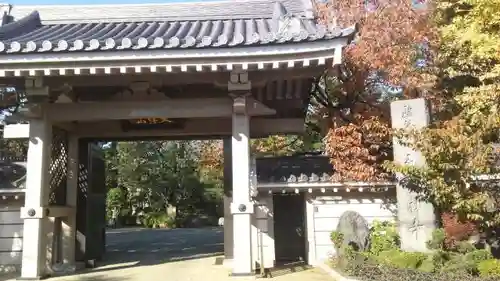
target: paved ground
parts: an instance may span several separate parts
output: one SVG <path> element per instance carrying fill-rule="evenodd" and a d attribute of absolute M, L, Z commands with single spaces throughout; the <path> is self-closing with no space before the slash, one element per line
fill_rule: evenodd
<path fill-rule="evenodd" d="M 171 230 L 163 229 L 146 229 L 140 228 L 109 230 L 106 239 L 107 244 L 106 249 L 105 263 L 114 265 L 118 264 L 134 262 L 140 266 L 162 264 L 169 262 L 188 260 L 203 257 L 219 255 L 223 253 L 223 228 L 215 228 L 183 229 L 175 229 Z"/>
<path fill-rule="evenodd" d="M 107 235 L 107 253 L 104 264 L 95 269 L 74 276 L 58 277 L 49 279 L 56 281 L 224 281 L 235 280 L 228 277 L 229 270 L 221 265 L 216 265 L 216 260 L 222 258 L 223 246 L 223 233 L 221 228 L 207 228 L 201 229 L 152 230 L 148 229 L 132 229 L 110 230 Z M 302 270 L 292 273 L 288 270 L 274 273 L 275 278 L 267 280 L 286 281 L 332 281 L 331 277 L 318 269 Z M 236 280 L 243 280 L 247 278 L 237 278 Z M 248 278 L 250 281 L 256 278 Z"/>

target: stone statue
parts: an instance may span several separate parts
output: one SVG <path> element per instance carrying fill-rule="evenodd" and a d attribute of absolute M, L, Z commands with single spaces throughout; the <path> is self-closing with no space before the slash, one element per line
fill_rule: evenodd
<path fill-rule="evenodd" d="M 340 216 L 338 225 L 337 226 L 337 232 L 343 236 L 343 246 L 349 246 L 353 247 L 357 251 L 366 251 L 369 247 L 369 241 L 370 229 L 368 223 L 365 218 L 358 213 L 354 211 L 346 211 Z M 337 253 L 341 254 L 341 249 L 336 249 Z"/>

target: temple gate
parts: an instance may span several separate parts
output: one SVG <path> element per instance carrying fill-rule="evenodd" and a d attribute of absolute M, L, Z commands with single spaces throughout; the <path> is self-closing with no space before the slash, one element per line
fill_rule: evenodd
<path fill-rule="evenodd" d="M 174 139 L 216 137 L 227 139 L 226 147 L 231 147 L 225 157 L 231 161 L 230 182 L 226 180 L 225 216 L 231 218 L 226 227 L 225 243 L 234 276 L 253 275 L 255 254 L 252 242 L 252 217 L 261 211 L 254 207 L 251 180 L 252 169 L 249 144 L 250 137 L 303 132 L 312 79 L 320 74 L 328 67 L 342 62 L 342 50 L 355 36 L 356 28 L 325 27 L 317 22 L 313 13 L 313 2 L 306 0 L 287 0 L 280 2 L 265 0 L 215 2 L 107 6 L 97 5 L 68 7 L 62 6 L 18 6 L 6 8 L 0 31 L 0 83 L 6 89 L 15 89 L 4 93 L 4 102 L 15 100 L 20 107 L 12 118 L 30 123 L 6 128 L 5 137 L 29 137 L 25 206 L 20 210 L 24 222 L 24 243 L 22 255 L 22 278 L 45 277 L 54 261 L 73 266 L 79 254 L 75 244 L 87 254 L 98 258 L 103 249 L 92 249 L 78 237 L 82 234 L 81 222 L 91 209 L 100 211 L 104 195 L 98 184 L 93 184 L 94 190 L 87 190 L 85 203 L 80 195 L 86 182 L 99 182 L 98 178 L 85 179 L 79 163 L 87 163 L 86 171 L 93 170 L 96 164 L 88 159 L 93 157 L 80 142 L 87 139 L 110 139 L 129 140 L 139 137 Z M 46 236 L 51 225 L 58 225 L 60 220 L 60 242 Z M 159 118 L 167 122 L 141 127 L 140 119 Z M 85 234 L 99 237 L 99 223 L 94 230 L 86 224 Z M 51 245 L 51 254 L 47 256 L 46 245 Z M 84 204 L 85 212 L 76 207 Z"/>

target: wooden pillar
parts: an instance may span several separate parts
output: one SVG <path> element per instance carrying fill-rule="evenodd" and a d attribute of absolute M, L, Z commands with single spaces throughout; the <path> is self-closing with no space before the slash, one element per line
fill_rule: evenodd
<path fill-rule="evenodd" d="M 232 201 L 232 138 L 225 138 L 223 141 L 223 146 L 224 168 L 223 172 L 224 182 L 224 260 L 224 264 L 229 265 L 233 257 L 233 219 L 230 208 Z"/>
<path fill-rule="evenodd" d="M 406 181 L 402 180 L 401 175 L 398 175 L 399 179 L 397 186 L 398 215 L 399 229 L 401 240 L 401 249 L 408 251 L 417 251 L 424 252 L 428 251 L 426 242 L 432 238 L 432 234 L 436 227 L 436 218 L 434 208 L 431 203 L 420 201 L 417 194 L 409 190 L 406 185 Z M 408 100 L 396 101 L 391 103 L 391 107 L 392 127 L 398 129 L 408 129 L 412 128 L 419 129 L 423 128 L 429 125 L 430 121 L 430 116 L 428 104 L 425 99 Z M 425 160 L 420 152 L 416 151 L 409 147 L 403 146 L 396 139 L 394 142 L 394 161 L 401 164 L 420 166 L 425 165 Z"/>
<path fill-rule="evenodd" d="M 67 177 L 66 196 L 66 205 L 74 209 L 75 211 L 71 213 L 71 215 L 63 219 L 62 225 L 63 231 L 63 263 L 68 266 L 68 271 L 73 271 L 76 269 L 75 264 L 76 224 L 77 193 L 78 191 L 78 182 L 79 162 L 78 158 L 79 154 L 79 138 L 72 134 L 69 136 L 68 147 Z"/>
<path fill-rule="evenodd" d="M 233 249 L 232 276 L 249 276 L 253 275 L 252 264 L 252 248 L 251 225 L 251 218 L 254 211 L 254 207 L 250 197 L 250 153 L 249 130 L 250 118 L 248 114 L 247 101 L 246 95 L 250 92 L 251 86 L 246 72 L 232 72 L 230 80 L 228 84 L 228 89 L 233 95 L 234 99 L 232 119 L 232 197 L 231 212 L 233 215 L 233 239 L 234 245 Z"/>
<path fill-rule="evenodd" d="M 21 279 L 37 279 L 45 277 L 47 265 L 47 229 L 48 219 L 44 209 L 48 206 L 49 192 L 49 167 L 51 156 L 50 149 L 52 138 L 52 125 L 44 119 L 32 119 L 29 124 L 29 146 L 28 150 L 25 207 L 22 208 L 21 215 L 24 220 L 24 228 Z"/>

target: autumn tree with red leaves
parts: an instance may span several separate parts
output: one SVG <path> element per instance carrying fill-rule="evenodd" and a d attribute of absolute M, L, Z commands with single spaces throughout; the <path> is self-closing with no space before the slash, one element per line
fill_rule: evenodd
<path fill-rule="evenodd" d="M 500 23 L 500 2 L 496 0 L 426 0 L 330 0 L 316 5 L 317 17 L 332 31 L 355 25 L 359 35 L 344 51 L 342 64 L 331 67 L 315 80 L 307 121 L 308 129 L 323 137 L 325 150 L 329 155 L 336 171 L 334 181 L 387 181 L 396 172 L 406 175 L 415 185 L 428 201 L 432 202 L 442 211 L 449 211 L 460 218 L 483 222 L 487 225 L 500 224 L 499 197 L 487 189 L 490 184 L 471 183 L 470 179 L 477 174 L 489 174 L 500 171 L 494 164 L 500 157 L 491 157 L 493 149 L 492 142 L 500 142 L 500 41 L 498 36 Z M 389 103 L 394 99 L 424 97 L 432 102 L 433 123 L 427 129 L 409 134 L 414 141 L 412 146 L 423 154 L 427 165 L 421 168 L 395 165 L 392 161 L 392 131 L 390 127 Z M 277 148 L 276 142 L 265 142 L 260 142 L 260 148 Z"/>
<path fill-rule="evenodd" d="M 414 97 L 424 94 L 421 86 L 435 78 L 429 72 L 432 68 L 432 53 L 436 48 L 436 33 L 431 19 L 432 7 L 430 3 L 416 7 L 411 0 L 382 1 L 336 0 L 317 4 L 317 16 L 331 30 L 356 25 L 358 29 L 358 35 L 354 42 L 345 49 L 343 56 L 343 63 L 330 69 L 316 81 L 312 102 L 315 107 L 313 113 L 320 121 L 325 138 L 325 147 L 336 170 L 335 181 L 384 181 L 390 179 L 391 175 L 385 171 L 382 165 L 384 161 L 392 159 L 392 140 L 390 122 L 389 102 L 397 97 Z M 426 71 L 419 67 L 418 63 L 425 63 Z"/>
<path fill-rule="evenodd" d="M 415 85 L 429 78 L 429 75 L 415 68 L 415 63 L 419 57 L 418 43 L 422 42 L 426 48 L 427 67 L 431 64 L 429 53 L 435 47 L 432 43 L 435 36 L 429 20 L 429 9 L 415 9 L 410 0 L 386 1 L 379 1 L 377 5 L 370 6 L 358 1 L 350 0 L 328 1 L 317 5 L 317 18 L 332 30 L 357 25 L 359 35 L 354 43 L 347 47 L 344 53 L 344 61 L 341 65 L 330 68 L 322 76 L 317 78 L 312 89 L 311 108 L 307 124 L 310 133 L 324 137 L 324 148 L 331 158 L 336 171 L 334 181 L 384 181 L 392 177 L 381 168 L 384 161 L 392 159 L 392 141 L 390 125 L 389 102 L 392 94 L 402 91 L 408 97 L 416 94 Z M 252 142 L 253 151 L 259 154 L 290 154 L 297 150 L 319 146 L 315 145 L 303 146 L 307 141 L 301 139 L 290 141 L 290 137 L 272 136 L 265 139 L 256 140 Z M 210 148 L 207 152 L 216 152 L 217 156 L 207 156 L 214 163 L 221 163 L 214 160 L 221 158 L 222 150 L 214 150 Z"/>
<path fill-rule="evenodd" d="M 391 174 L 400 173 L 406 176 L 423 196 L 441 210 L 453 213 L 460 220 L 472 220 L 486 227 L 500 224 L 500 212 L 499 191 L 491 181 L 473 181 L 477 175 L 491 175 L 500 171 L 498 147 L 491 144 L 500 142 L 500 30 L 500 0 L 429 0 L 425 1 L 411 0 L 336 0 L 317 5 L 318 16 L 332 29 L 359 24 L 359 37 L 344 51 L 344 62 L 341 66 L 331 69 L 316 85 L 321 117 L 326 117 L 326 148 L 337 171 L 339 180 L 381 180 Z M 433 122 L 429 127 L 417 132 L 396 132 L 413 140 L 412 147 L 422 153 L 427 165 L 420 167 L 400 165 L 387 161 L 383 164 L 384 159 L 391 160 L 390 133 L 387 103 L 391 100 L 391 95 L 382 96 L 376 91 L 389 85 L 396 85 L 402 91 L 398 99 L 424 97 L 432 102 Z"/>

